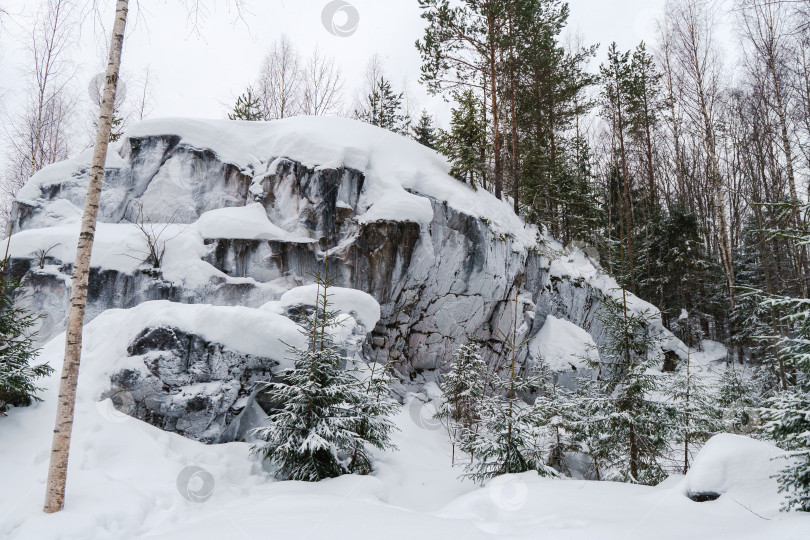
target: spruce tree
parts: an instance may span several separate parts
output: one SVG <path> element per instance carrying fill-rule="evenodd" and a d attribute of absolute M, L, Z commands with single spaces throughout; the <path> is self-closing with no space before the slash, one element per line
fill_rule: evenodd
<path fill-rule="evenodd" d="M 364 107 L 354 112 L 357 118 L 362 121 L 394 132 L 404 134 L 408 134 L 408 120 L 402 112 L 403 91 L 397 94 L 392 91 L 390 82 L 383 76 L 379 76 L 371 92 L 367 97 L 367 101 Z"/>
<path fill-rule="evenodd" d="M 647 484 L 654 484 L 666 477 L 660 462 L 668 449 L 669 423 L 667 407 L 655 398 L 661 389 L 659 376 L 650 371 L 662 362 L 658 339 L 650 334 L 648 313 L 637 313 L 628 309 L 625 302 L 607 298 L 604 303 L 604 311 L 598 316 L 605 329 L 606 341 L 602 351 L 602 358 L 591 365 L 598 373 L 597 380 L 587 381 L 583 401 L 589 420 L 583 428 L 586 445 L 594 461 L 599 478 Z"/>
<path fill-rule="evenodd" d="M 414 139 L 421 144 L 432 149 L 436 149 L 437 143 L 437 131 L 434 125 L 433 117 L 424 108 L 418 122 L 412 129 L 412 134 Z"/>
<path fill-rule="evenodd" d="M 650 209 L 643 228 L 636 232 L 636 245 L 641 247 L 637 250 L 636 279 L 642 296 L 661 308 L 663 321 L 667 327 L 674 327 L 684 309 L 703 318 L 720 312 L 720 306 L 712 300 L 712 291 L 718 290 L 714 283 L 720 278 L 711 263 L 711 259 L 701 239 L 703 235 L 697 215 L 687 211 L 683 206 L 675 205 L 666 212 L 657 206 Z M 701 337 L 695 328 L 681 328 L 679 337 L 690 346 L 698 345 Z"/>
<path fill-rule="evenodd" d="M 542 362 L 538 368 L 536 377 L 540 384 L 540 393 L 535 399 L 533 406 L 538 416 L 539 423 L 543 427 L 545 437 L 549 442 L 545 452 L 547 456 L 546 464 L 562 474 L 570 473 L 565 460 L 566 453 L 579 450 L 579 445 L 576 436 L 583 419 L 575 394 L 569 390 L 556 384 L 546 364 Z"/>
<path fill-rule="evenodd" d="M 773 268 L 776 262 L 767 247 L 773 246 L 773 240 L 781 234 L 777 231 L 762 230 L 755 222 L 749 222 L 743 230 L 743 244 L 734 252 L 737 263 L 736 283 L 740 292 L 730 318 L 731 326 L 736 330 L 731 337 L 729 344 L 736 347 L 738 351 L 745 351 L 751 364 L 756 367 L 752 382 L 756 385 L 759 396 L 765 399 L 773 397 L 781 390 L 787 387 L 787 377 L 778 339 L 768 339 L 767 336 L 776 336 L 788 332 L 788 326 L 782 318 L 781 308 L 778 303 L 769 302 L 770 294 L 777 292 L 772 279 L 776 273 Z M 760 205 L 755 209 L 760 210 Z"/>
<path fill-rule="evenodd" d="M 270 400 L 279 406 L 268 416 L 271 425 L 252 431 L 263 442 L 254 446 L 253 450 L 278 467 L 277 476 L 281 479 L 316 481 L 353 472 L 366 473 L 371 470 L 371 449 L 383 450 L 393 448 L 389 437 L 395 427 L 390 417 L 397 408 L 387 396 L 386 379 L 363 381 L 341 365 L 351 365 L 351 360 L 342 356 L 339 345 L 334 342 L 332 331 L 339 323 L 338 314 L 331 310 L 328 291 L 330 280 L 317 275 L 318 293 L 314 312 L 305 318 L 301 330 L 307 340 L 307 348 L 289 347 L 295 367 L 284 374 L 284 381 L 267 383 L 264 387 Z"/>
<path fill-rule="evenodd" d="M 787 494 L 782 509 L 787 510 L 793 509 L 810 512 L 810 376 L 805 367 L 798 384 L 772 398 L 763 412 L 766 433 L 774 439 L 780 447 L 788 451 L 786 464 L 776 476 L 779 486 L 779 491 Z"/>
<path fill-rule="evenodd" d="M 749 294 L 763 297 L 760 307 L 771 314 L 771 334 L 753 337 L 771 345 L 773 353 L 772 372 L 778 382 L 761 411 L 765 432 L 782 448 L 787 451 L 785 465 L 776 476 L 780 492 L 787 494 L 783 504 L 783 510 L 795 509 L 810 512 L 810 301 L 802 291 L 804 287 L 801 282 L 799 289 L 792 295 L 749 290 Z M 794 225 L 781 221 L 774 229 L 757 231 L 766 234 L 768 240 L 795 242 L 803 250 L 810 242 L 810 232 L 805 221 Z M 797 212 L 807 216 L 810 204 L 777 203 L 772 205 L 784 217 L 787 212 Z"/>
<path fill-rule="evenodd" d="M 510 335 L 501 335 L 502 341 L 510 355 L 510 362 L 507 376 L 496 374 L 491 383 L 493 393 L 482 400 L 480 410 L 481 419 L 473 429 L 463 430 L 461 449 L 472 456 L 465 476 L 482 483 L 499 475 L 535 471 L 544 476 L 556 476 L 557 472 L 545 463 L 540 436 L 542 432 L 541 419 L 537 408 L 527 404 L 520 396 L 536 392 L 541 382 L 537 377 L 528 377 L 520 372 L 520 367 L 517 363 L 517 351 L 524 343 L 517 343 L 517 324 L 518 300 L 516 291 L 514 318 Z"/>
<path fill-rule="evenodd" d="M 248 87 L 246 91 L 238 97 L 228 117 L 231 120 L 259 121 L 264 119 L 261 110 L 261 104 L 259 98 L 253 93 L 252 88 Z"/>
<path fill-rule="evenodd" d="M 740 434 L 748 434 L 755 428 L 754 420 L 762 401 L 758 386 L 753 378 L 746 376 L 741 366 L 739 367 L 729 362 L 720 378 L 717 393 L 717 404 L 723 412 L 724 424 L 723 429 L 728 432 Z"/>
<path fill-rule="evenodd" d="M 482 158 L 483 150 L 486 146 L 486 126 L 477 98 L 471 89 L 456 95 L 457 105 L 451 112 L 450 131 L 442 134 L 441 138 L 440 149 L 449 159 L 451 163 L 450 174 L 462 182 L 469 183 L 474 189 L 483 182 L 485 164 Z"/>
<path fill-rule="evenodd" d="M 704 382 L 701 374 L 697 373 L 691 361 L 691 349 L 687 353 L 687 358 L 680 367 L 679 371 L 670 376 L 665 389 L 665 393 L 670 402 L 672 419 L 670 423 L 671 430 L 670 441 L 683 450 L 683 475 L 688 472 L 695 449 L 699 447 L 714 434 L 721 430 L 721 409 L 715 405 L 714 397 L 709 388 Z"/>
<path fill-rule="evenodd" d="M 466 430 L 463 435 L 461 449 L 472 456 L 472 461 L 467 467 L 466 477 L 482 483 L 489 479 L 505 474 L 535 471 L 544 476 L 556 476 L 557 472 L 545 462 L 543 449 L 540 438 L 542 431 L 537 409 L 518 398 L 500 395 L 510 389 L 527 391 L 532 387 L 525 378 L 518 376 L 513 380 L 496 377 L 494 383 L 495 394 L 484 399 L 481 408 L 481 420 L 474 430 Z"/>
<path fill-rule="evenodd" d="M 36 393 L 42 389 L 36 386 L 36 380 L 53 372 L 53 368 L 45 364 L 31 365 L 38 353 L 33 341 L 36 334 L 32 331 L 39 317 L 18 306 L 14 299 L 14 293 L 18 286 L 17 282 L 6 276 L 7 260 L 3 265 L 3 273 L 0 277 L 0 417 L 12 406 L 28 406 L 34 401 L 40 401 Z"/>
<path fill-rule="evenodd" d="M 474 432 L 476 425 L 480 419 L 482 404 L 485 392 L 485 379 L 487 367 L 477 347 L 471 344 L 467 344 L 459 347 L 455 353 L 452 367 L 442 382 L 441 387 L 443 394 L 443 400 L 435 416 L 446 423 L 453 446 L 453 463 L 455 460 L 455 445 L 463 433 Z"/>
<path fill-rule="evenodd" d="M 784 359 L 785 369 L 788 373 L 788 388 L 779 392 L 767 402 L 762 412 L 766 433 L 776 441 L 779 446 L 788 452 L 785 466 L 776 475 L 780 492 L 787 494 L 782 508 L 788 510 L 793 509 L 810 512 L 810 300 L 805 298 L 771 297 L 767 302 L 780 308 L 785 313 L 784 320 L 790 325 L 790 335 L 775 337 Z"/>

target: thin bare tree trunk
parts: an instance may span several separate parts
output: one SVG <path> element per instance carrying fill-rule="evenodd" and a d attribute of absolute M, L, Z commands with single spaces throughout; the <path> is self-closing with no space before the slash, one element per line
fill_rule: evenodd
<path fill-rule="evenodd" d="M 514 42 L 511 42 L 509 46 L 510 106 L 511 147 L 512 158 L 511 162 L 512 166 L 513 184 L 513 207 L 515 214 L 519 215 L 520 175 L 519 170 L 520 166 L 518 152 L 518 136 L 516 112 L 515 71 Z M 514 31 L 512 17 L 510 14 L 509 19 L 509 29 L 510 39 L 514 41 Z"/>
<path fill-rule="evenodd" d="M 101 106 L 88 190 L 78 243 L 72 281 L 71 297 L 67 321 L 65 355 L 62 372 L 44 508 L 47 513 L 58 512 L 64 505 L 69 451 L 74 414 L 77 383 L 81 353 L 83 322 L 86 304 L 91 256 L 99 207 L 106 156 L 110 137 L 115 95 L 118 79 L 128 8 L 128 0 L 117 0 L 115 18 L 110 45 L 106 79 Z"/>
<path fill-rule="evenodd" d="M 491 112 L 493 120 L 493 142 L 494 164 L 494 194 L 498 199 L 502 199 L 502 175 L 501 158 L 500 135 L 499 117 L 496 93 L 497 91 L 494 73 L 495 69 L 495 48 L 494 43 L 491 45 L 490 58 L 490 69 L 493 74 L 490 75 L 490 81 L 492 97 L 491 100 Z"/>
<path fill-rule="evenodd" d="M 696 84 L 697 104 L 700 116 L 703 122 L 704 141 L 709 160 L 709 166 L 710 182 L 713 189 L 714 203 L 714 216 L 717 229 L 718 245 L 721 257 L 721 262 L 726 275 L 731 307 L 735 307 L 735 282 L 733 260 L 729 239 L 725 203 L 723 193 L 723 181 L 717 154 L 715 134 L 707 100 L 707 93 L 704 86 L 705 68 L 699 57 L 697 30 L 697 25 L 694 12 L 690 12 L 692 18 L 687 21 L 689 31 L 687 44 L 689 48 L 691 67 Z"/>
<path fill-rule="evenodd" d="M 503 180 L 502 176 L 500 131 L 498 99 L 496 79 L 497 69 L 497 60 L 496 56 L 497 52 L 496 36 L 498 31 L 497 24 L 500 22 L 496 20 L 494 10 L 491 6 L 487 16 L 488 51 L 488 65 L 490 78 L 491 106 L 491 110 L 493 125 L 493 146 L 494 168 L 494 194 L 498 199 L 502 199 Z"/>

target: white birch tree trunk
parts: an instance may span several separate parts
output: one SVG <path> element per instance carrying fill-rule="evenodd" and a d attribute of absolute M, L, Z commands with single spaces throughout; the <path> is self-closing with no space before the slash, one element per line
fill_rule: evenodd
<path fill-rule="evenodd" d="M 106 77 L 85 207 L 81 225 L 72 280 L 71 295 L 67 321 L 65 354 L 60 386 L 44 508 L 44 512 L 51 513 L 61 510 L 64 504 L 69 451 L 74 414 L 77 383 L 81 353 L 83 324 L 86 304 L 91 257 L 101 193 L 105 162 L 110 136 L 115 94 L 118 80 L 128 7 L 128 0 L 117 0 L 115 18 L 112 33 Z"/>

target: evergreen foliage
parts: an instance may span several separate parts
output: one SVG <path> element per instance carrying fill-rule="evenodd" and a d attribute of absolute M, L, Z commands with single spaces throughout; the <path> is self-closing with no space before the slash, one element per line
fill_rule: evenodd
<path fill-rule="evenodd" d="M 650 334 L 648 314 L 629 311 L 623 302 L 608 299 L 600 319 L 605 327 L 606 341 L 602 351 L 602 359 L 593 366 L 599 372 L 596 380 L 586 382 L 586 396 L 583 401 L 589 420 L 583 428 L 586 445 L 593 459 L 600 478 L 647 484 L 655 484 L 665 477 L 661 461 L 669 448 L 669 421 L 667 407 L 655 398 L 655 394 L 661 391 L 659 376 L 649 371 L 661 364 L 658 339 Z"/>
<path fill-rule="evenodd" d="M 670 376 L 664 391 L 671 405 L 671 413 L 669 442 L 683 450 L 683 475 L 688 472 L 696 448 L 700 448 L 710 437 L 722 429 L 721 417 L 722 409 L 716 406 L 714 396 L 701 375 L 691 364 L 691 351 L 688 351 L 686 360 L 677 372 Z"/>
<path fill-rule="evenodd" d="M 455 353 L 452 367 L 442 382 L 441 387 L 445 399 L 437 412 L 437 417 L 465 429 L 471 430 L 480 417 L 480 408 L 485 392 L 485 376 L 487 368 L 476 346 L 471 344 L 467 344 L 459 347 Z"/>
<path fill-rule="evenodd" d="M 363 109 L 354 111 L 357 118 L 365 122 L 397 133 L 408 134 L 409 128 L 408 118 L 402 112 L 403 91 L 397 94 L 392 91 L 390 83 L 384 76 L 379 76 L 371 92 L 367 97 L 367 104 Z"/>
<path fill-rule="evenodd" d="M 8 260 L 3 265 L 3 274 L 0 278 L 0 417 L 10 406 L 28 406 L 34 401 L 41 401 L 35 394 L 42 389 L 36 386 L 36 380 L 53 372 L 53 368 L 46 364 L 32 365 L 38 353 L 33 341 L 35 334 L 32 330 L 39 317 L 16 305 L 14 298 L 14 293 L 19 284 L 5 275 Z"/>
<path fill-rule="evenodd" d="M 483 150 L 486 146 L 486 127 L 478 100 L 472 90 L 467 90 L 457 95 L 457 107 L 452 109 L 452 116 L 450 124 L 450 131 L 441 135 L 440 149 L 451 161 L 451 175 L 475 188 L 483 182 L 485 171 L 485 164 L 482 158 Z"/>
<path fill-rule="evenodd" d="M 646 221 L 645 226 L 636 236 L 636 245 L 640 246 L 636 268 L 640 294 L 661 308 L 664 322 L 672 326 L 683 310 L 700 310 L 704 314 L 714 311 L 710 292 L 722 287 L 713 277 L 715 273 L 701 238 L 702 234 L 697 216 L 681 206 L 675 206 L 665 213 L 657 206 Z M 680 336 L 690 346 L 696 346 L 700 340 L 694 329 L 689 329 Z"/>
<path fill-rule="evenodd" d="M 527 404 L 517 394 L 536 390 L 537 380 L 512 373 L 507 379 L 496 375 L 493 380 L 493 393 L 482 400 L 480 408 L 480 421 L 474 427 L 463 431 L 461 449 L 472 456 L 472 461 L 467 467 L 466 477 L 481 483 L 498 475 L 535 471 L 544 476 L 556 476 L 557 472 L 545 462 L 541 438 L 542 432 L 542 419 L 539 409 Z"/>
<path fill-rule="evenodd" d="M 343 367 L 351 365 L 351 360 L 343 356 L 331 333 L 339 324 L 338 314 L 330 309 L 329 292 L 330 281 L 318 275 L 317 281 L 319 288 L 315 312 L 305 318 L 301 331 L 307 338 L 308 348 L 289 347 L 296 366 L 284 374 L 284 382 L 272 382 L 265 385 L 269 399 L 280 407 L 269 415 L 270 425 L 253 431 L 254 435 L 265 442 L 253 446 L 253 450 L 278 467 L 277 477 L 284 479 L 316 481 L 349 473 L 368 473 L 371 469 L 371 450 L 375 448 L 380 450 L 391 449 L 390 435 L 395 427 L 390 417 L 398 407 L 388 398 L 387 379 L 382 375 L 365 382 Z"/>
<path fill-rule="evenodd" d="M 426 147 L 433 149 L 437 149 L 438 136 L 432 115 L 429 114 L 428 111 L 423 109 L 418 122 L 412 129 L 412 135 L 415 140 Z"/>
<path fill-rule="evenodd" d="M 758 338 L 773 344 L 776 372 L 771 371 L 778 381 L 779 388 L 766 401 L 762 411 L 765 433 L 787 452 L 785 465 L 776 476 L 780 492 L 787 494 L 782 506 L 784 510 L 810 511 L 810 300 L 805 296 L 795 296 L 768 294 L 754 292 L 765 297 L 760 306 L 771 311 L 772 328 L 779 331 Z M 797 249 L 805 249 L 810 243 L 810 233 L 805 222 L 798 226 L 787 224 L 768 231 L 770 239 L 794 241 Z M 790 204 L 786 206 L 779 204 L 779 208 L 806 215 L 810 206 Z"/>
<path fill-rule="evenodd" d="M 550 232 L 565 241 L 586 239 L 596 231 L 601 223 L 600 205 L 594 187 L 591 169 L 592 152 L 585 136 L 584 119 L 594 105 L 585 92 L 597 79 L 586 71 L 586 65 L 595 55 L 596 47 L 582 47 L 567 51 L 561 42 L 560 37 L 567 23 L 570 11 L 567 3 L 557 0 L 534 0 L 515 7 L 513 40 L 516 44 L 516 62 L 524 73 L 516 87 L 517 130 L 520 135 L 520 190 L 528 221 L 548 226 Z"/>
<path fill-rule="evenodd" d="M 446 424 L 453 446 L 453 464 L 455 460 L 455 450 L 457 442 L 461 441 L 466 433 L 476 432 L 477 425 L 481 418 L 481 410 L 485 394 L 485 376 L 487 372 L 487 367 L 481 356 L 477 347 L 471 343 L 459 347 L 455 353 L 452 367 L 443 380 L 441 386 L 444 398 L 435 416 Z"/>
<path fill-rule="evenodd" d="M 492 393 L 484 397 L 480 406 L 480 421 L 474 425 L 474 429 L 463 429 L 461 449 L 472 456 L 465 476 L 481 483 L 498 475 L 535 471 L 544 476 L 556 476 L 557 472 L 545 463 L 542 441 L 542 418 L 539 408 L 527 404 L 520 396 L 538 392 L 543 378 L 525 376 L 517 363 L 517 351 L 524 343 L 517 343 L 518 296 L 516 290 L 514 318 L 510 335 L 500 335 L 511 357 L 507 377 L 496 373 L 491 382 Z"/>
<path fill-rule="evenodd" d="M 579 405 L 578 396 L 569 390 L 555 383 L 553 377 L 545 363 L 541 363 L 536 378 L 540 384 L 540 391 L 534 402 L 533 406 L 538 416 L 538 420 L 544 431 L 544 438 L 548 441 L 544 450 L 546 454 L 546 464 L 561 474 L 570 474 L 565 458 L 566 453 L 580 451 L 580 444 L 577 435 L 584 420 Z"/>
<path fill-rule="evenodd" d="M 767 434 L 775 440 L 779 446 L 788 451 L 786 458 L 787 463 L 779 472 L 776 477 L 779 484 L 779 491 L 787 494 L 782 509 L 789 510 L 794 509 L 810 513 L 810 385 L 806 371 L 801 375 L 802 383 L 780 393 L 769 401 L 763 415 L 766 421 L 765 429 Z"/>
<path fill-rule="evenodd" d="M 228 115 L 228 119 L 233 120 L 259 121 L 264 119 L 261 108 L 261 103 L 258 97 L 253 92 L 252 88 L 248 87 L 246 91 L 238 97 L 230 113 Z"/>
<path fill-rule="evenodd" d="M 781 492 L 787 495 L 782 509 L 810 511 L 810 300 L 804 298 L 772 297 L 767 302 L 785 312 L 784 318 L 791 330 L 789 335 L 775 337 L 784 360 L 784 368 L 787 372 L 788 387 L 768 400 L 762 412 L 765 423 L 765 431 L 782 448 L 788 451 L 787 463 L 777 476 Z"/>
<path fill-rule="evenodd" d="M 755 427 L 755 418 L 762 403 L 758 386 L 752 378 L 745 375 L 742 368 L 729 362 L 720 378 L 717 393 L 717 404 L 723 412 L 724 424 L 723 429 L 728 432 L 740 434 L 749 434 Z"/>

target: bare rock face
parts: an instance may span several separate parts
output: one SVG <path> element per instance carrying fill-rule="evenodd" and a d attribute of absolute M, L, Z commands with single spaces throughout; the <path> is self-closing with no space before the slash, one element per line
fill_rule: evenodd
<path fill-rule="evenodd" d="M 311 273 L 324 269 L 325 254 L 335 285 L 363 290 L 374 297 L 382 308 L 379 323 L 365 335 L 362 350 L 366 360 L 389 361 L 402 383 L 402 390 L 419 389 L 448 366 L 455 348 L 472 339 L 482 343 L 484 355 L 493 367 L 499 366 L 506 350 L 502 337 L 516 325 L 519 340 L 535 337 L 549 314 L 571 322 L 589 332 L 600 348 L 605 342 L 599 316 L 606 293 L 596 280 L 552 271 L 552 262 L 569 255 L 560 245 L 538 235 L 535 246 L 495 230 L 487 219 L 461 212 L 446 201 L 413 192 L 429 200 L 433 215 L 429 223 L 390 219 L 364 219 L 366 179 L 362 171 L 343 166 L 309 166 L 285 157 L 271 156 L 245 169 L 225 162 L 212 151 L 189 146 L 176 136 L 159 135 L 125 138 L 117 165 L 106 170 L 100 221 L 116 224 L 133 221 L 140 207 L 154 220 L 181 224 L 191 232 L 202 215 L 213 210 L 260 204 L 269 222 L 284 234 L 266 236 L 212 232 L 198 233 L 199 253 L 194 263 L 210 269 L 205 280 L 193 280 L 137 265 L 129 270 L 95 267 L 91 276 L 88 320 L 110 308 L 129 308 L 147 300 L 166 299 L 176 302 L 259 307 L 295 286 L 312 282 Z M 130 355 L 142 357 L 147 371 L 114 373 L 112 383 L 133 393 L 137 405 L 132 414 L 162 428 L 214 443 L 248 405 L 252 382 L 273 372 L 272 360 L 239 353 L 170 327 L 148 328 L 129 347 Z M 80 167 L 63 178 L 40 185 L 36 194 L 14 204 L 14 233 L 55 226 L 83 203 L 89 170 Z M 26 269 L 21 296 L 31 307 L 48 309 L 50 322 L 42 337 L 53 335 L 64 327 L 71 264 L 52 256 L 42 268 L 30 264 L 30 256 L 15 257 Z M 520 351 L 520 362 L 537 362 L 526 349 Z"/>

